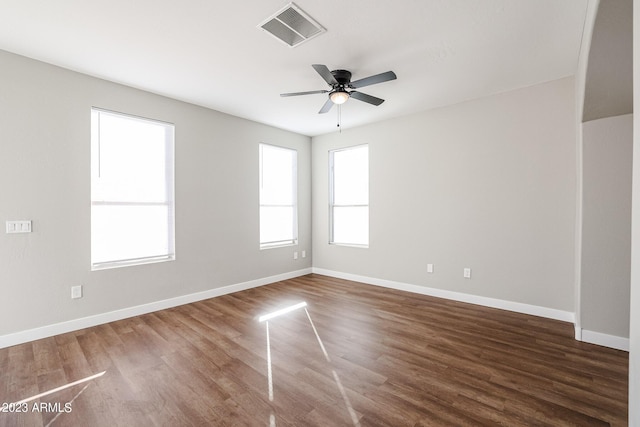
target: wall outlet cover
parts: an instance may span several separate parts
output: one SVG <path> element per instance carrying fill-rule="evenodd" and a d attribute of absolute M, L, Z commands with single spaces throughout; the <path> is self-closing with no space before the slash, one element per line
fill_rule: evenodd
<path fill-rule="evenodd" d="M 71 289 L 71 298 L 73 299 L 77 299 L 82 297 L 82 287 L 81 285 L 79 286 L 72 286 Z"/>

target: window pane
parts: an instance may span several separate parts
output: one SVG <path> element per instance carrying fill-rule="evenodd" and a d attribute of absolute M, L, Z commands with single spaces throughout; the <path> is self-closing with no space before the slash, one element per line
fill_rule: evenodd
<path fill-rule="evenodd" d="M 169 124 L 96 109 L 92 109 L 91 186 L 91 260 L 94 269 L 143 263 L 148 259 L 163 257 L 173 260 L 174 250 L 173 183 L 173 167 L 174 127 Z M 121 262 L 134 259 L 139 261 L 131 263 Z"/>
<path fill-rule="evenodd" d="M 368 237 L 369 233 L 369 216 L 368 205 L 361 207 L 333 207 L 333 243 L 363 245 L 368 245 L 369 241 Z"/>
<path fill-rule="evenodd" d="M 333 203 L 337 205 L 364 205 L 368 204 L 368 196 L 369 192 L 368 183 L 368 146 L 362 146 L 350 149 L 342 150 L 333 152 L 333 182 L 334 186 L 333 193 L 334 198 Z"/>
<path fill-rule="evenodd" d="M 123 116 L 115 116 L 111 114 L 100 112 L 98 159 L 98 167 L 93 194 L 93 200 L 112 201 L 146 201 L 155 202 L 167 200 L 166 182 L 166 125 Z"/>
<path fill-rule="evenodd" d="M 276 242 L 291 242 L 295 240 L 293 223 L 294 219 L 294 207 L 263 207 L 260 208 L 260 242 L 264 244 Z"/>
<path fill-rule="evenodd" d="M 297 236 L 296 173 L 297 151 L 265 144 L 259 144 L 260 162 L 260 245 L 265 247 L 290 244 L 295 243 Z"/>
<path fill-rule="evenodd" d="M 330 190 L 330 222 L 331 226 L 330 243 L 368 246 L 369 240 L 369 210 L 368 203 L 369 199 L 368 146 L 364 145 L 330 152 L 330 181 L 332 186 Z"/>
<path fill-rule="evenodd" d="M 92 263 L 99 263 L 166 255 L 172 252 L 170 247 L 168 226 L 169 206 L 109 206 L 99 205 L 92 207 Z"/>
<path fill-rule="evenodd" d="M 262 156 L 260 204 L 281 205 L 292 205 L 294 194 L 293 190 L 294 176 L 294 159 L 296 152 L 292 150 L 279 148 L 266 145 L 261 145 Z"/>

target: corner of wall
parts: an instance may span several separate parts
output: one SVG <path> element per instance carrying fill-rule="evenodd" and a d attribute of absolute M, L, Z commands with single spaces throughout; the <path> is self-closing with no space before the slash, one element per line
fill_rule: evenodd
<path fill-rule="evenodd" d="M 586 78 L 591 41 L 600 0 L 588 0 L 577 67 L 575 82 L 575 91 L 576 113 L 575 119 L 576 133 L 576 195 L 575 256 L 575 279 L 574 304 L 576 332 L 576 340 L 578 335 L 577 331 L 581 328 L 581 274 L 582 252 L 582 233 L 583 219 L 582 208 L 583 200 L 582 196 L 583 188 L 583 161 L 582 120 L 586 87 Z"/>

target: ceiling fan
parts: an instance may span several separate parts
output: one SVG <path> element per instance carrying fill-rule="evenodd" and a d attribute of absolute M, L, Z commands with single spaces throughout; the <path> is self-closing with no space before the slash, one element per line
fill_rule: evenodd
<path fill-rule="evenodd" d="M 350 97 L 376 106 L 382 104 L 385 100 L 354 90 L 367 86 L 393 80 L 397 78 L 394 72 L 390 71 L 361 79 L 351 82 L 352 73 L 346 70 L 336 70 L 330 71 L 327 66 L 319 64 L 311 65 L 325 81 L 331 86 L 331 90 L 323 90 L 289 93 L 284 93 L 279 96 L 284 97 L 328 93 L 329 98 L 320 110 L 319 114 L 327 113 L 335 103 L 339 105 L 345 103 Z"/>

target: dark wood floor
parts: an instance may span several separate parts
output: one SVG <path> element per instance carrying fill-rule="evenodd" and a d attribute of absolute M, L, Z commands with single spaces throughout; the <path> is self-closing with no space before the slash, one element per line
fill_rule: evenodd
<path fill-rule="evenodd" d="M 572 324 L 365 285 L 316 275 L 311 275 L 259 288 L 91 328 L 0 350 L 0 403 L 16 402 L 104 372 L 101 376 L 19 405 L 26 413 L 0 412 L 0 426 L 143 426 L 153 425 L 276 426 L 359 426 L 566 425 L 589 426 L 627 424 L 627 353 L 574 341 Z M 308 306 L 265 322 L 258 322 L 259 316 L 305 300 Z M 4 404 L 4 411 L 17 409 Z"/>

